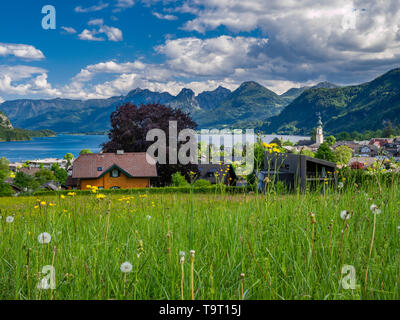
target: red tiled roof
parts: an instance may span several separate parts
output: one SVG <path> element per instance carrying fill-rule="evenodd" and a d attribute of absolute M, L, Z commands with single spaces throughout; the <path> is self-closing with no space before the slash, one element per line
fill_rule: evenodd
<path fill-rule="evenodd" d="M 38 168 L 27 168 L 23 167 L 19 169 L 19 171 L 25 174 L 30 175 L 34 175 L 35 173 L 40 171 L 42 169 Z"/>
<path fill-rule="evenodd" d="M 132 177 L 157 177 L 156 163 L 153 158 L 149 157 L 149 163 L 147 160 L 146 153 L 126 153 L 122 154 L 108 153 L 103 153 L 101 154 L 88 154 L 80 155 L 74 162 L 73 167 L 72 178 L 76 179 L 89 178 L 98 178 L 110 169 L 116 166 Z M 103 169 L 100 171 L 97 169 L 99 168 Z"/>

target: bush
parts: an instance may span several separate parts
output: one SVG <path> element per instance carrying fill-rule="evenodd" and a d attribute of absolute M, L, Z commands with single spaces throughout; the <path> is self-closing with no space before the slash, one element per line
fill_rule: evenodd
<path fill-rule="evenodd" d="M 14 192 L 10 185 L 7 184 L 3 182 L 0 182 L 0 196 L 10 196 L 14 194 Z"/>
<path fill-rule="evenodd" d="M 180 187 L 189 186 L 189 184 L 186 180 L 184 176 L 182 176 L 180 172 L 177 172 L 172 175 L 172 186 L 176 187 Z"/>
<path fill-rule="evenodd" d="M 201 179 L 199 179 L 195 181 L 193 185 L 195 186 L 193 187 L 207 187 L 211 186 L 211 182 L 207 180 Z"/>

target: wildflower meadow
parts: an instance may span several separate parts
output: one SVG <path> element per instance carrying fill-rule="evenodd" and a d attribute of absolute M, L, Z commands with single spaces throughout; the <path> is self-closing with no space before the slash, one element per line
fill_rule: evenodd
<path fill-rule="evenodd" d="M 237 300 L 274 299 L 399 299 L 400 255 L 400 191 L 398 178 L 359 184 L 344 178 L 337 185 L 321 190 L 288 193 L 271 190 L 266 193 L 229 193 L 222 189 L 207 193 L 197 193 L 195 187 L 187 193 L 173 193 L 166 190 L 162 193 L 128 191 L 124 194 L 103 193 L 93 187 L 91 193 L 66 192 L 25 197 L 0 198 L 0 299 L 172 299 L 176 300 L 219 299 Z"/>

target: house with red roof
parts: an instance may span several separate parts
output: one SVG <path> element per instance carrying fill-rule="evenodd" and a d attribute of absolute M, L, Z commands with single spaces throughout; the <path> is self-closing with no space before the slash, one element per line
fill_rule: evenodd
<path fill-rule="evenodd" d="M 75 186 L 69 185 L 70 188 L 76 187 L 77 189 L 86 190 L 91 186 L 95 186 L 101 189 L 120 189 L 143 188 L 150 187 L 150 179 L 157 177 L 156 161 L 145 153 L 125 153 L 121 150 L 116 153 L 82 154 L 75 161 L 73 165 L 72 175 L 69 181 L 73 181 Z"/>

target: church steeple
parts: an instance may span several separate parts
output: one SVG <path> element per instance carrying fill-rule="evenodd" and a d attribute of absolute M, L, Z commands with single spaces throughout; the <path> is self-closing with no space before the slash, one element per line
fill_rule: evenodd
<path fill-rule="evenodd" d="M 320 112 L 318 114 L 318 124 L 316 134 L 316 143 L 318 144 L 322 144 L 324 142 L 323 129 L 322 127 L 323 125 Z"/>

